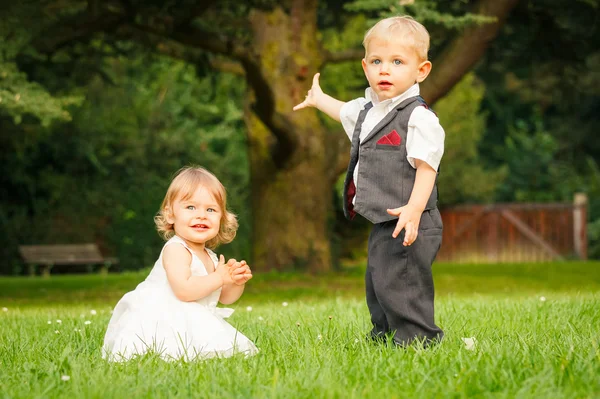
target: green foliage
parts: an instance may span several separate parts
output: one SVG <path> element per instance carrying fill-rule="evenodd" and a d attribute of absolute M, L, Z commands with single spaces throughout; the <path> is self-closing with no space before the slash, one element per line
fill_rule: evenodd
<path fill-rule="evenodd" d="M 108 58 L 104 67 L 104 73 L 112 78 L 108 84 L 100 75 L 90 81 L 84 89 L 87 101 L 73 113 L 73 122 L 46 129 L 42 135 L 37 128 L 28 126 L 39 133 L 28 141 L 12 135 L 5 137 L 1 161 L 13 171 L 3 182 L 12 195 L 2 197 L 2 231 L 10 245 L 3 249 L 2 272 L 13 272 L 13 265 L 18 265 L 16 246 L 22 244 L 98 242 L 105 253 L 119 257 L 124 268 L 138 268 L 152 265 L 162 245 L 154 227 L 153 220 L 173 173 L 187 164 L 198 164 L 208 168 L 220 178 L 229 191 L 229 206 L 240 218 L 239 238 L 224 250 L 238 257 L 247 257 L 249 252 L 249 178 L 241 106 L 243 85 L 239 79 L 224 75 L 197 79 L 194 68 L 184 63 L 161 58 L 139 56 L 131 58 Z M 24 126 L 13 126 L 13 130 L 22 136 Z"/>
<path fill-rule="evenodd" d="M 493 199 L 498 185 L 506 177 L 506 169 L 502 167 L 494 169 L 486 168 L 479 155 L 477 148 L 484 132 L 486 120 L 486 114 L 480 111 L 481 103 L 484 94 L 485 88 L 472 74 L 467 74 L 452 90 L 448 95 L 436 103 L 435 110 L 446 133 L 444 157 L 440 168 L 439 182 L 440 204 L 445 205 L 450 205 L 468 202 L 489 202 Z"/>
<path fill-rule="evenodd" d="M 459 31 L 469 26 L 494 22 L 494 18 L 472 13 L 469 8 L 475 3 L 471 0 L 454 0 L 450 1 L 428 0 L 357 0 L 346 5 L 346 9 L 357 12 L 362 12 L 373 17 L 368 21 L 369 27 L 382 18 L 401 15 L 410 15 L 425 26 L 431 34 L 431 48 L 430 53 L 435 57 L 443 46 L 447 44 L 452 32 Z"/>
<path fill-rule="evenodd" d="M 76 93 L 53 93 L 41 84 L 29 80 L 27 74 L 22 71 L 17 64 L 17 57 L 26 55 L 39 61 L 43 59 L 31 48 L 30 41 L 36 32 L 40 31 L 49 18 L 44 13 L 44 7 L 49 6 L 49 1 L 29 1 L 13 2 L 0 6 L 2 17 L 0 24 L 0 117 L 5 116 L 12 118 L 14 124 L 20 124 L 27 117 L 32 117 L 46 127 L 50 126 L 54 122 L 62 122 L 71 120 L 70 107 L 82 105 L 83 97 Z"/>
<path fill-rule="evenodd" d="M 516 125 L 524 123 L 528 126 L 542 125 L 538 130 L 543 130 L 555 138 L 559 147 L 557 157 L 573 166 L 580 173 L 587 168 L 587 156 L 600 160 L 600 142 L 589 138 L 596 136 L 596 127 L 600 121 L 599 83 L 600 73 L 595 67 L 600 59 L 600 38 L 597 21 L 599 9 L 597 1 L 544 0 L 522 2 L 511 15 L 498 38 L 494 41 L 477 69 L 477 74 L 485 83 L 488 88 L 483 106 L 491 112 L 488 127 L 481 150 L 491 162 L 503 163 L 497 148 L 504 145 L 505 139 Z"/>
<path fill-rule="evenodd" d="M 206 167 L 218 176 L 229 190 L 229 207 L 241 216 L 240 237 L 232 245 L 238 256 L 248 256 L 249 221 L 247 184 L 249 179 L 242 120 L 241 106 L 232 99 L 240 99 L 242 86 L 238 80 L 225 76 L 219 77 L 213 86 L 210 77 L 198 82 L 193 67 L 182 63 L 163 60 L 149 63 L 143 58 L 132 62 L 121 60 L 115 68 L 124 68 L 119 87 L 111 89 L 102 84 L 94 89 L 89 105 L 81 117 L 80 125 L 91 126 L 89 134 L 95 137 L 105 136 L 93 152 L 99 155 L 98 164 L 118 173 L 110 185 L 116 207 L 111 211 L 109 237 L 121 256 L 128 254 L 130 266 L 136 268 L 141 259 L 144 267 L 154 260 L 160 248 L 153 225 L 153 216 L 157 211 L 173 173 L 181 167 L 190 164 L 198 164 Z M 116 133 L 106 138 L 107 131 Z"/>
<path fill-rule="evenodd" d="M 437 0 L 357 0 L 345 6 L 349 10 L 356 11 L 379 12 L 379 17 L 386 17 L 398 15 L 411 15 L 417 20 L 426 25 L 431 23 L 451 29 L 460 29 L 469 25 L 493 22 L 493 18 L 467 12 L 468 3 L 474 3 L 467 0 L 457 0 L 441 2 Z"/>
<path fill-rule="evenodd" d="M 588 252 L 588 258 L 593 259 L 600 259 L 600 218 L 588 223 L 588 239 L 589 243 Z"/>
<path fill-rule="evenodd" d="M 358 58 L 354 60 L 338 63 L 327 64 L 321 73 L 320 82 L 322 87 L 325 92 L 343 101 L 348 101 L 357 97 L 364 96 L 364 91 L 368 84 L 361 66 L 361 59 Z M 363 14 L 347 18 L 341 31 L 337 28 L 327 29 L 322 32 L 324 45 L 327 50 L 332 52 L 341 51 L 350 48 L 356 48 L 361 47 L 364 34 L 368 27 L 367 20 Z M 341 130 L 339 123 L 331 122 L 331 118 L 325 118 L 324 122 L 330 122 L 330 126 L 335 126 Z"/>
<path fill-rule="evenodd" d="M 505 182 L 498 192 L 499 199 L 503 201 L 536 202 L 544 202 L 562 200 L 568 200 L 568 192 L 563 191 L 567 186 L 564 182 L 568 181 L 570 172 L 567 165 L 562 165 L 556 158 L 558 147 L 556 140 L 539 126 L 532 133 L 522 124 L 510 130 L 510 135 L 506 140 L 504 148 L 500 150 L 510 172 Z"/>
<path fill-rule="evenodd" d="M 584 192 L 588 195 L 588 221 L 589 219 L 588 228 L 588 258 L 593 259 L 600 259 L 600 169 L 598 161 L 588 158 L 589 173 L 580 178 L 578 186 L 579 191 Z"/>
<path fill-rule="evenodd" d="M 60 97 L 56 97 L 49 93 L 44 87 L 37 83 L 28 81 L 26 75 L 18 70 L 16 64 L 9 62 L 0 62 L 0 114 L 4 114 L 10 116 L 15 124 L 21 123 L 24 116 L 30 115 L 38 119 L 43 126 L 47 127 L 54 122 L 67 121 L 71 120 L 71 115 L 67 109 L 71 106 L 80 106 L 84 98 L 77 95 L 72 95 Z"/>

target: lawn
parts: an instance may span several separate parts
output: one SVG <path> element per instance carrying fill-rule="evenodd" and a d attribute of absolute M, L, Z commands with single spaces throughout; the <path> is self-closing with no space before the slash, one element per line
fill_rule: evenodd
<path fill-rule="evenodd" d="M 369 343 L 363 337 L 369 326 L 368 312 L 364 303 L 361 267 L 349 268 L 340 273 L 323 276 L 292 274 L 258 274 L 249 284 L 246 294 L 233 307 L 237 310 L 229 321 L 256 342 L 261 350 L 257 356 L 246 359 L 240 357 L 192 363 L 165 363 L 150 355 L 126 364 L 108 364 L 100 358 L 100 349 L 111 309 L 123 293 L 131 289 L 145 277 L 144 272 L 109 275 L 54 276 L 47 280 L 39 278 L 0 278 L 0 396 L 5 397 L 67 397 L 71 398 L 156 397 L 395 398 L 593 398 L 600 397 L 600 261 L 540 264 L 476 265 L 438 264 L 434 266 L 437 293 L 436 314 L 438 323 L 447 333 L 442 344 L 426 350 L 416 348 L 402 349 Z M 475 347 L 467 347 L 462 338 L 475 338 Z"/>

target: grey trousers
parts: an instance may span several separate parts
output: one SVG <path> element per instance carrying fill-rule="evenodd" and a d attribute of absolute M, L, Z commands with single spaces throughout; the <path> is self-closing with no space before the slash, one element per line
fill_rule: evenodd
<path fill-rule="evenodd" d="M 384 338 L 388 333 L 393 333 L 394 342 L 399 345 L 408 345 L 416 339 L 422 341 L 426 345 L 434 340 L 441 340 L 444 332 L 434 323 L 434 288 L 431 269 L 434 260 L 441 245 L 442 235 L 442 221 L 438 208 L 423 212 L 420 223 L 418 237 L 412 245 L 406 247 L 403 245 L 404 229 L 395 240 L 392 235 L 398 219 L 378 224 L 375 224 L 369 238 L 368 249 L 368 262 L 365 280 L 366 284 L 366 298 L 373 325 L 371 336 Z"/>

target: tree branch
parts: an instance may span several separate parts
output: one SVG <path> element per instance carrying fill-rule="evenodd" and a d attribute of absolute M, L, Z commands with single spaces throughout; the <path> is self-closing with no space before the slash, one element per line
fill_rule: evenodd
<path fill-rule="evenodd" d="M 135 16 L 135 9 L 133 5 L 131 0 L 118 0 L 120 5 L 128 16 L 133 17 Z"/>
<path fill-rule="evenodd" d="M 100 7 L 99 1 L 97 0 L 89 0 L 87 1 L 88 5 L 87 9 L 89 14 L 93 17 L 97 17 L 99 13 Z"/>
<path fill-rule="evenodd" d="M 429 104 L 432 104 L 449 92 L 452 87 L 470 70 L 482 56 L 493 39 L 497 36 L 509 13 L 515 7 L 519 0 L 480 0 L 476 6 L 475 12 L 482 15 L 496 17 L 498 21 L 469 28 L 452 42 L 440 56 L 433 61 L 434 67 L 431 74 L 421 85 L 421 94 Z"/>
<path fill-rule="evenodd" d="M 253 90 L 255 95 L 255 102 L 252 107 L 253 111 L 277 139 L 275 146 L 271 150 L 271 156 L 276 166 L 281 169 L 289 160 L 292 154 L 298 145 L 298 138 L 294 133 L 294 128 L 291 122 L 286 116 L 276 111 L 274 94 L 269 83 L 265 78 L 259 66 L 258 62 L 250 62 L 242 60 L 242 65 L 246 73 L 246 80 Z"/>
<path fill-rule="evenodd" d="M 216 0 L 209 1 L 204 0 L 199 2 L 201 4 L 196 4 L 193 8 L 185 13 L 181 18 L 177 18 L 176 26 L 190 26 L 194 19 L 195 19 L 202 15 L 208 9 L 216 3 Z"/>
<path fill-rule="evenodd" d="M 37 38 L 32 41 L 32 45 L 40 52 L 45 54 L 49 54 L 76 40 L 80 40 L 100 31 L 108 31 L 116 29 L 119 25 L 125 22 L 127 17 L 123 15 L 110 12 L 104 12 L 97 15 L 92 15 L 86 11 L 76 15 L 66 20 L 61 20 L 51 27 L 43 31 Z"/>
<path fill-rule="evenodd" d="M 241 64 L 237 62 L 222 59 L 213 59 L 209 60 L 211 68 L 221 72 L 228 73 L 240 76 L 245 76 L 245 72 Z"/>
<path fill-rule="evenodd" d="M 133 41 L 154 52 L 165 55 L 172 58 L 182 60 L 194 65 L 207 62 L 207 57 L 198 50 L 182 44 L 173 40 L 154 34 L 148 34 L 144 31 L 142 31 L 131 25 L 124 25 L 116 32 L 116 36 L 120 39 L 129 40 Z M 240 63 L 234 61 L 230 61 L 219 57 L 219 58 L 208 59 L 209 66 L 214 69 L 219 71 L 243 76 L 245 72 Z"/>
<path fill-rule="evenodd" d="M 194 27 L 189 26 L 181 27 L 171 32 L 165 32 L 146 25 L 135 24 L 133 27 L 145 32 L 169 38 L 185 45 L 205 50 L 213 53 L 222 55 L 239 60 L 249 62 L 251 58 L 250 52 L 246 49 L 248 48 L 234 40 L 222 35 L 218 35 L 211 32 L 204 31 Z"/>

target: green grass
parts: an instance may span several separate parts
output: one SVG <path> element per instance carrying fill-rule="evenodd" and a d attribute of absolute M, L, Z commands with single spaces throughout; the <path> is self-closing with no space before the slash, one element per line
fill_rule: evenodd
<path fill-rule="evenodd" d="M 437 322 L 447 333 L 442 344 L 426 350 L 411 348 L 405 350 L 369 343 L 363 338 L 370 325 L 363 295 L 362 271 L 358 268 L 325 276 L 286 274 L 256 275 L 229 321 L 256 342 L 261 351 L 257 356 L 245 359 L 239 357 L 195 363 L 165 363 L 150 355 L 126 364 L 108 364 L 100 358 L 100 349 L 111 309 L 122 294 L 144 278 L 144 272 L 116 275 L 54 276 L 50 279 L 0 278 L 0 307 L 7 307 L 9 311 L 0 311 L 0 397 L 65 397 L 74 398 L 148 397 L 367 398 L 600 398 L 600 262 L 574 262 L 568 263 L 498 265 L 464 265 L 440 264 L 435 266 Z M 462 337 L 476 337 L 475 350 L 467 350 Z M 71 376 L 69 381 L 61 381 L 63 375 Z"/>

